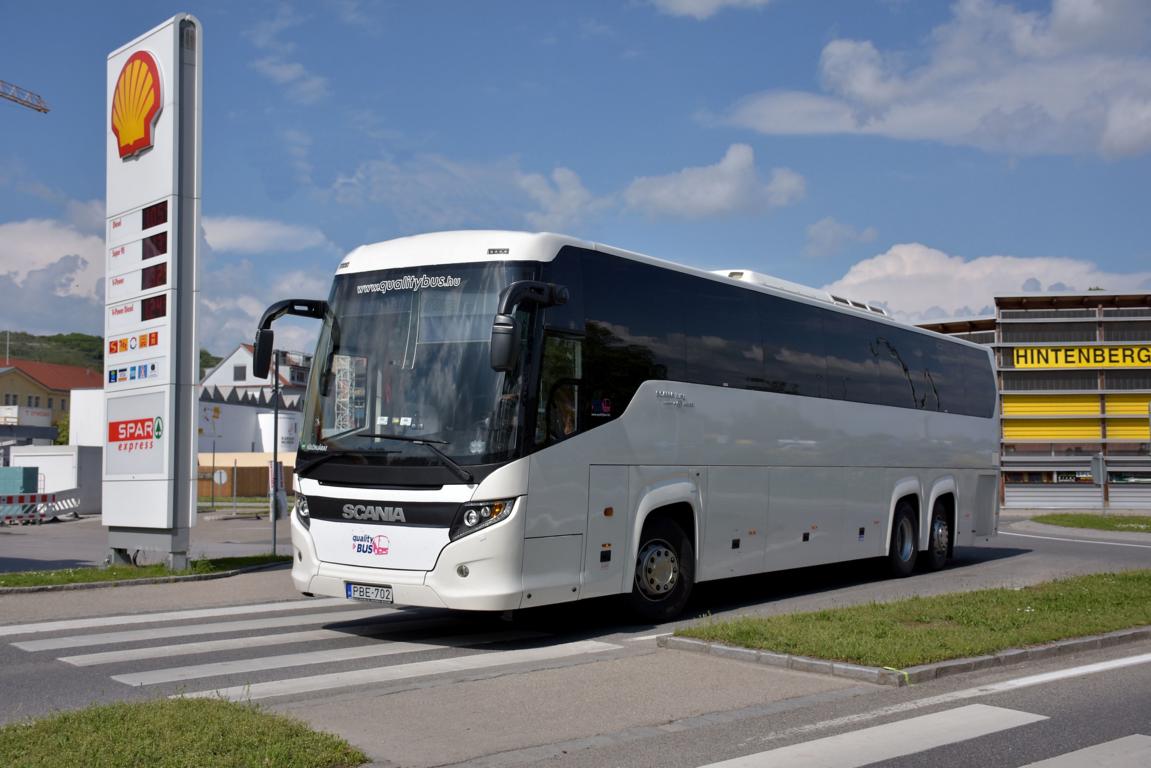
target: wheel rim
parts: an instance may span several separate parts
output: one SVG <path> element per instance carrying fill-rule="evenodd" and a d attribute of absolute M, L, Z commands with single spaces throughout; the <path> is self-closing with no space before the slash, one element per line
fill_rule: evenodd
<path fill-rule="evenodd" d="M 933 519 L 931 536 L 934 555 L 938 558 L 945 558 L 948 550 L 949 536 L 949 529 L 946 519 L 941 516 L 938 516 Z"/>
<path fill-rule="evenodd" d="M 906 517 L 902 517 L 899 522 L 896 535 L 896 550 L 898 558 L 902 562 L 909 562 L 912 556 L 914 549 L 914 531 L 911 521 Z"/>
<path fill-rule="evenodd" d="M 679 580 L 679 563 L 675 550 L 664 540 L 653 540 L 646 543 L 637 560 L 635 580 L 641 594 L 647 599 L 656 600 L 664 598 L 673 591 Z"/>

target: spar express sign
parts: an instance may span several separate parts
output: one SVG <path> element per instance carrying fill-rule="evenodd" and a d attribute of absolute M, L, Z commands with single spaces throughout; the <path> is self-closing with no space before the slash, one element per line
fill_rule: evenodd
<path fill-rule="evenodd" d="M 160 439 L 163 435 L 163 419 L 159 416 L 152 418 L 135 419 L 109 422 L 108 427 L 108 443 L 113 450 L 122 451 L 149 450 L 155 447 L 155 441 Z"/>
<path fill-rule="evenodd" d="M 118 476 L 124 479 L 133 479 L 143 475 L 162 475 L 167 473 L 170 437 L 166 435 L 170 417 L 167 398 L 164 392 L 145 392 L 107 399 L 108 412 L 105 451 L 105 476 Z"/>

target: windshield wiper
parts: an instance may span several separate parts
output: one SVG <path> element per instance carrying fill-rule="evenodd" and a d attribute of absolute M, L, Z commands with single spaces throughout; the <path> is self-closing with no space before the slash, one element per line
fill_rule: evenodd
<path fill-rule="evenodd" d="M 356 435 L 360 437 L 390 439 L 399 441 L 408 442 L 426 447 L 438 456 L 444 464 L 448 468 L 461 479 L 470 484 L 475 481 L 471 473 L 452 459 L 435 445 L 447 445 L 448 441 L 401 435 L 373 433 Z"/>

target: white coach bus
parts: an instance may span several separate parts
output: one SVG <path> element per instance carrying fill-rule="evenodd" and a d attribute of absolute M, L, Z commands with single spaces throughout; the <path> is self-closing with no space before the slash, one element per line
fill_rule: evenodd
<path fill-rule="evenodd" d="M 298 496 L 291 522 L 294 583 L 301 592 L 409 605 L 485 610 L 506 610 L 626 593 L 640 615 L 655 621 L 679 614 L 696 582 L 854 559 L 886 557 L 895 575 L 944 567 L 954 547 L 996 533 L 998 518 L 998 405 L 990 350 L 895 322 L 871 307 L 750 273 L 711 273 L 564 236 L 495 231 L 422 234 L 357 248 L 339 265 L 328 300 L 286 300 L 267 309 L 257 332 L 257 375 L 265 375 L 273 346 L 271 323 L 285 313 L 323 319 L 308 387 L 296 465 Z"/>

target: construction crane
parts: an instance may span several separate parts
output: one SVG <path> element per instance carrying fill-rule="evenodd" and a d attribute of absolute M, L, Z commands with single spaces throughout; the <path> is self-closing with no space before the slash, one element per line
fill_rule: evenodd
<path fill-rule="evenodd" d="M 0 96 L 42 113 L 47 113 L 49 108 L 43 98 L 39 95 L 5 81 L 0 80 Z"/>

